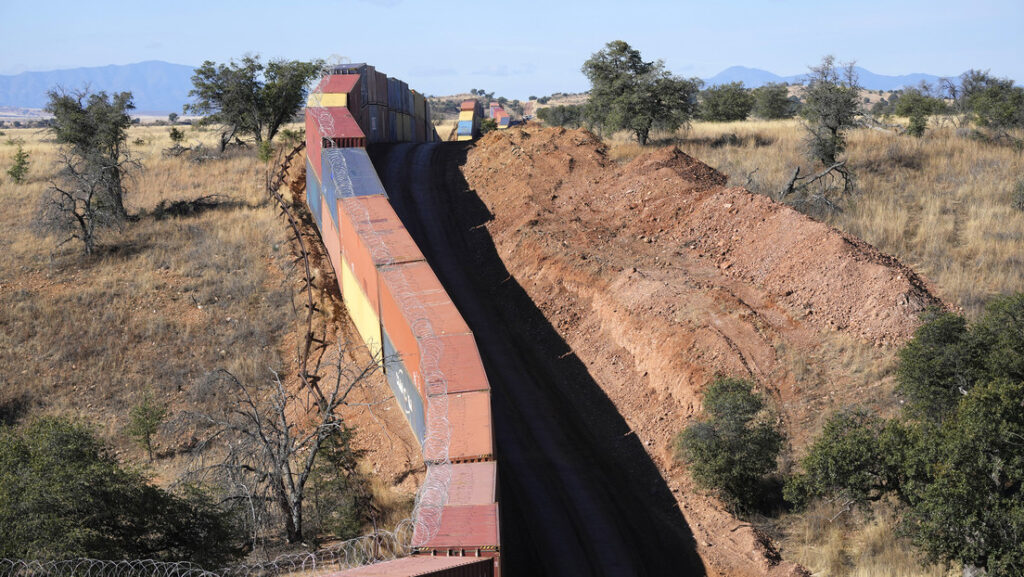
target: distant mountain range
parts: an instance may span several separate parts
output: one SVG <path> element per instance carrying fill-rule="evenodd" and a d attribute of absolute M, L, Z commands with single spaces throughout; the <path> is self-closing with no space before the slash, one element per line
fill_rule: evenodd
<path fill-rule="evenodd" d="M 47 91 L 58 85 L 72 91 L 87 86 L 90 90 L 111 92 L 132 91 L 137 112 L 164 113 L 174 112 L 181 114 L 183 105 L 190 100 L 187 95 L 192 86 L 191 79 L 194 67 L 158 61 L 147 61 L 133 64 L 58 70 L 39 72 L 26 72 L 15 75 L 0 76 L 0 107 L 44 108 L 48 100 Z"/>
<path fill-rule="evenodd" d="M 713 86 L 735 82 L 743 82 L 746 87 L 754 88 L 773 82 L 778 83 L 801 84 L 807 75 L 780 76 L 764 70 L 739 66 L 733 66 L 705 80 L 705 86 Z M 934 85 L 943 77 L 921 73 L 893 76 L 877 74 L 860 67 L 855 67 L 861 87 L 870 90 L 883 90 L 887 91 L 919 85 L 922 80 Z"/>
<path fill-rule="evenodd" d="M 0 107 L 31 108 L 43 108 L 47 101 L 47 91 L 58 85 L 72 90 L 87 86 L 94 91 L 132 91 L 137 112 L 159 113 L 182 112 L 182 106 L 187 102 L 194 67 L 158 61 L 147 61 L 133 64 L 22 73 L 15 75 L 0 76 Z M 772 82 L 801 83 L 805 75 L 781 76 L 761 69 L 733 66 L 705 80 L 705 86 L 711 86 L 740 81 L 746 86 L 752 88 Z M 858 67 L 861 86 L 871 90 L 890 90 L 917 85 L 922 79 L 934 84 L 940 76 L 918 73 L 899 76 L 879 75 Z"/>

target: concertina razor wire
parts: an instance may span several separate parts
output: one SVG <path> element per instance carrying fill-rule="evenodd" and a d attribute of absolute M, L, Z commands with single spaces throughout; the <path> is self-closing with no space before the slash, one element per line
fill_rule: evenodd
<path fill-rule="evenodd" d="M 271 561 L 235 565 L 211 571 L 189 562 L 170 562 L 154 560 L 106 560 L 83 558 L 60 560 L 36 560 L 0 559 L 0 577 L 269 577 L 297 573 L 316 575 L 396 559 L 408 554 L 412 528 L 408 521 L 404 521 L 393 531 L 380 531 L 374 534 L 358 537 L 314 552 L 282 555 Z"/>

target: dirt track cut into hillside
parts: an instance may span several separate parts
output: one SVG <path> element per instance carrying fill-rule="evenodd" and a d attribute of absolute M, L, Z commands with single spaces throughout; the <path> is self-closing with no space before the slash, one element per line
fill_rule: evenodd
<path fill-rule="evenodd" d="M 789 438 L 791 458 L 798 455 L 832 409 L 861 404 L 886 413 L 894 408 L 891 369 L 895 348 L 911 335 L 922 309 L 939 303 L 922 278 L 890 256 L 764 197 L 725 186 L 726 176 L 673 148 L 648 153 L 623 166 L 607 158 L 601 142 L 587 132 L 529 127 L 492 133 L 474 144 L 400 145 L 376 150 L 374 159 L 394 205 L 476 334 L 495 393 L 494 414 L 502 484 L 503 554 L 512 570 L 518 546 L 522 560 L 548 558 L 558 523 L 547 525 L 532 507 L 554 498 L 567 512 L 559 522 L 580 525 L 561 536 L 568 541 L 611 538 L 611 533 L 589 527 L 582 520 L 622 516 L 621 498 L 650 523 L 644 528 L 623 517 L 619 537 L 642 531 L 646 538 L 622 541 L 634 575 L 660 571 L 640 560 L 695 552 L 700 561 L 677 562 L 674 572 L 715 575 L 790 575 L 802 570 L 781 560 L 762 537 L 724 511 L 718 502 L 695 488 L 673 456 L 672 438 L 699 413 L 703 389 L 717 373 L 749 378 L 768 395 Z M 552 441 L 523 446 L 523 438 L 552 435 Z M 616 547 L 598 547 L 594 552 L 616 559 Z M 598 507 L 588 500 L 603 494 L 608 502 Z M 516 400 L 517 388 L 530 391 Z"/>
<path fill-rule="evenodd" d="M 479 225 L 478 251 L 492 244 L 511 277 L 505 284 L 492 288 L 494 299 L 512 298 L 518 283 L 564 342 L 562 354 L 576 357 L 616 407 L 660 471 L 689 524 L 708 575 L 749 575 L 793 571 L 793 566 L 777 565 L 754 532 L 721 510 L 717 502 L 696 491 L 673 457 L 672 439 L 700 410 L 702 391 L 716 373 L 751 378 L 772 400 L 797 456 L 832 409 L 861 404 L 885 412 L 893 410 L 891 363 L 896 346 L 911 336 L 921 310 L 940 303 L 923 279 L 892 257 L 771 200 L 725 184 L 727 177 L 672 147 L 643 155 L 624 166 L 607 159 L 601 142 L 585 131 L 528 128 L 491 133 L 470 149 L 458 176 L 466 189 L 452 201 L 464 230 Z"/>

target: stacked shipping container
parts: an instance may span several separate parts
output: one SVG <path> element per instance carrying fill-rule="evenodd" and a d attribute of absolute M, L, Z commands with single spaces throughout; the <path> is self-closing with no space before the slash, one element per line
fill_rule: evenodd
<path fill-rule="evenodd" d="M 482 107 L 479 101 L 474 99 L 462 101 L 460 108 L 457 129 L 457 140 L 461 141 L 470 140 L 479 135 L 480 131 L 480 124 L 482 117 Z"/>
<path fill-rule="evenodd" d="M 345 305 L 362 339 L 382 364 L 386 379 L 421 446 L 432 424 L 448 423 L 450 439 L 447 449 L 454 477 L 439 529 L 429 540 L 420 535 L 416 542 L 426 542 L 419 552 L 436 556 L 497 556 L 499 551 L 498 512 L 489 387 L 474 336 L 395 212 L 364 148 L 367 142 L 436 140 L 425 98 L 397 79 L 390 79 L 364 63 L 336 67 L 319 85 L 307 104 L 307 201 L 337 276 Z M 478 102 L 470 111 L 477 131 L 481 109 Z M 403 575 L 397 567 L 394 572 L 352 574 Z M 453 567 L 446 565 L 436 571 L 450 571 Z"/>

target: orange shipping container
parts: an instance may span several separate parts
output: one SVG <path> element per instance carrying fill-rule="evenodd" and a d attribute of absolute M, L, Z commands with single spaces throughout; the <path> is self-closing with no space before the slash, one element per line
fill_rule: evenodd
<path fill-rule="evenodd" d="M 487 390 L 478 392 L 462 393 L 431 397 L 427 404 L 427 427 L 428 435 L 438 427 L 438 423 L 447 423 L 450 433 L 447 455 L 450 461 L 454 463 L 493 460 L 493 439 L 490 400 L 490 394 Z M 439 454 L 434 454 L 438 449 L 429 440 L 424 445 L 424 460 L 429 461 L 436 461 L 444 457 Z"/>
<path fill-rule="evenodd" d="M 492 503 L 487 505 L 463 506 L 446 506 L 443 511 L 440 526 L 435 535 L 420 549 L 459 549 L 467 552 L 484 548 L 493 549 L 499 547 L 498 503 Z"/>
<path fill-rule="evenodd" d="M 489 388 L 474 337 L 432 270 L 424 261 L 380 268 L 380 289 L 381 321 L 422 397 L 438 394 L 485 390 Z"/>

